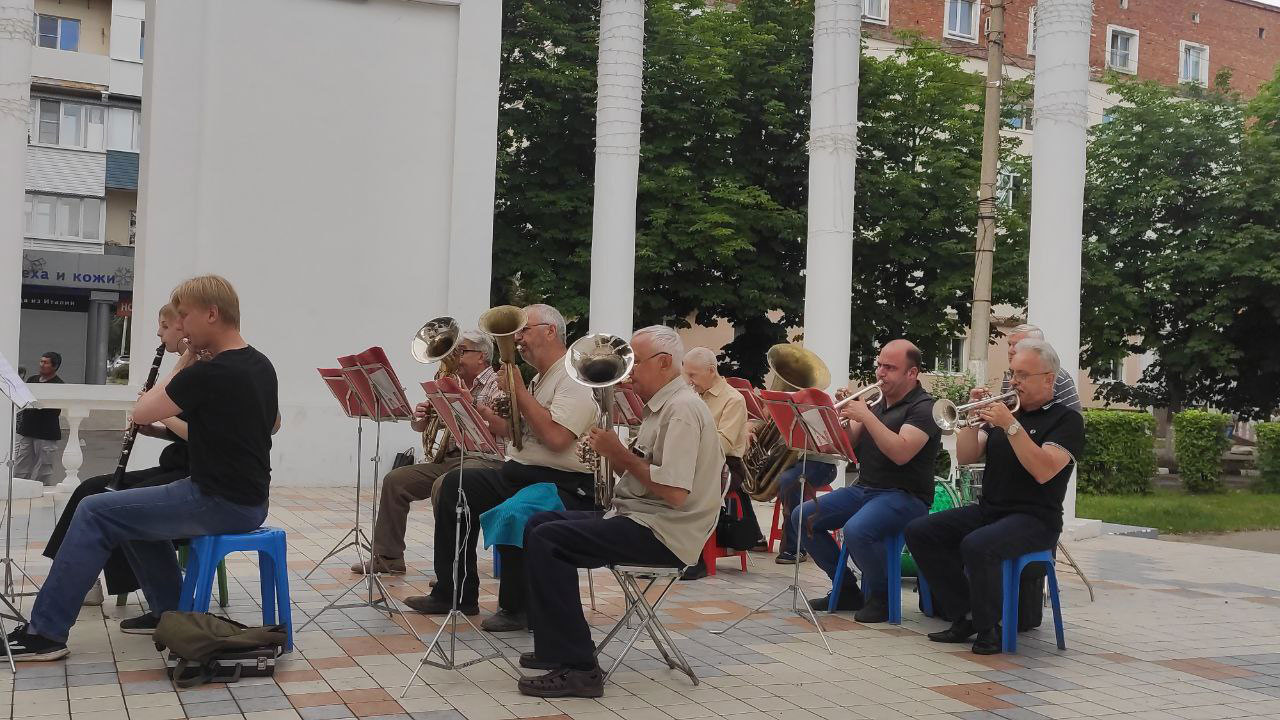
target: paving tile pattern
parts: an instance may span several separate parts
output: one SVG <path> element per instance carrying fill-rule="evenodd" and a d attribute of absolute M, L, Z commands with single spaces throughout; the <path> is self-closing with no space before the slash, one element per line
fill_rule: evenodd
<path fill-rule="evenodd" d="M 118 620 L 141 612 L 137 593 L 121 608 L 110 597 L 103 607 L 85 607 L 71 635 L 72 656 L 58 663 L 20 665 L 15 676 L 0 672 L 0 720 L 233 720 L 498 720 L 506 718 L 571 718 L 575 720 L 818 719 L 960 718 L 964 720 L 1104 718 L 1158 719 L 1280 718 L 1280 556 L 1204 546 L 1112 536 L 1075 543 L 1071 551 L 1095 582 L 1097 600 L 1091 604 L 1081 581 L 1061 566 L 1068 651 L 1056 650 L 1048 609 L 1043 627 L 1020 636 L 1020 654 L 976 657 L 964 647 L 932 644 L 923 635 L 943 625 L 919 614 L 910 584 L 905 584 L 903 626 L 856 624 L 848 614 L 821 617 L 834 653 L 828 655 L 813 627 L 793 613 L 787 596 L 721 637 L 710 632 L 745 614 L 790 582 L 791 567 L 774 565 L 771 555 L 753 554 L 747 574 L 725 561 L 715 577 L 676 586 L 663 618 L 700 677 L 700 685 L 667 668 L 650 641 L 641 641 L 626 659 L 602 699 L 539 700 L 518 694 L 512 665 L 487 661 L 456 672 L 427 666 L 403 693 L 439 624 L 416 614 L 393 618 L 368 608 L 326 611 L 295 637 L 297 651 L 282 658 L 275 676 L 175 692 L 149 637 L 120 634 Z M 268 523 L 288 531 L 295 626 L 299 626 L 358 580 L 346 570 L 355 553 L 325 563 L 308 581 L 302 577 L 351 526 L 354 493 L 338 489 L 276 488 Z M 49 569 L 40 553 L 59 509 L 52 498 L 14 502 L 15 556 L 38 582 Z M 397 599 L 430 590 L 431 516 L 424 506 L 412 514 L 408 534 L 410 574 L 385 581 Z M 254 624 L 260 622 L 257 557 L 230 556 L 231 618 Z M 593 573 L 597 609 L 586 614 L 600 637 L 623 612 L 622 594 L 606 570 Z M 459 662 L 489 649 L 476 631 L 460 625 L 455 645 Z M 527 632 L 491 636 L 511 659 L 533 647 Z M 825 593 L 826 578 L 809 563 L 801 567 L 800 581 L 812 597 Z M 486 613 L 495 608 L 497 584 L 482 559 L 481 606 Z M 767 519 L 772 508 L 758 506 L 758 514 Z"/>

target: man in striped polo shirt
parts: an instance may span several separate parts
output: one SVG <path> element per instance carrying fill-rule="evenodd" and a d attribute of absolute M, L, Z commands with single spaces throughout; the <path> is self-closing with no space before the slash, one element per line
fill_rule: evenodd
<path fill-rule="evenodd" d="M 1073 410 L 1080 412 L 1082 408 L 1076 385 L 1074 380 L 1066 369 L 1060 367 L 1055 378 L 1053 397 L 1053 402 L 1060 403 Z M 1024 339 L 1045 340 L 1043 330 L 1037 326 L 1029 324 L 1020 324 L 1011 330 L 1007 336 L 1007 350 L 1010 363 L 1012 362 L 1017 344 Z M 1002 381 L 1001 393 L 1009 392 L 1010 384 L 1010 378 L 1007 371 Z"/>

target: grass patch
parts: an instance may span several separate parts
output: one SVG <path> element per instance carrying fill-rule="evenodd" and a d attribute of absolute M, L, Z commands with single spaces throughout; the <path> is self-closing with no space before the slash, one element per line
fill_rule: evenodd
<path fill-rule="evenodd" d="M 1110 522 L 1156 528 L 1162 533 L 1190 533 L 1274 529 L 1280 528 L 1280 494 L 1261 494 L 1238 490 L 1206 495 L 1191 495 L 1179 490 L 1159 489 L 1154 494 L 1110 496 L 1080 494 L 1077 498 L 1077 516 Z"/>

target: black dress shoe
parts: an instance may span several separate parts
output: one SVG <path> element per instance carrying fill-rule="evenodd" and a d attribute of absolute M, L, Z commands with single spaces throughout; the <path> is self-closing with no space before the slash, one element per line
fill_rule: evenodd
<path fill-rule="evenodd" d="M 700 562 L 700 563 L 688 569 L 680 576 L 680 580 L 685 581 L 689 581 L 701 579 L 708 576 L 708 571 L 706 565 Z"/>
<path fill-rule="evenodd" d="M 859 588 L 854 587 L 842 589 L 835 611 L 839 612 L 843 611 L 847 612 L 860 610 L 863 606 L 863 596 Z M 809 600 L 810 608 L 816 611 L 825 611 L 829 609 L 830 594 L 820 598 Z"/>
<path fill-rule="evenodd" d="M 512 612 L 499 608 L 495 614 L 485 619 L 479 627 L 483 630 L 489 632 L 511 632 L 527 629 L 527 622 L 525 614 L 521 612 Z"/>
<path fill-rule="evenodd" d="M 854 618 L 857 622 L 866 624 L 873 623 L 883 623 L 889 621 L 889 614 L 886 599 L 875 595 L 865 601 L 862 608 L 855 613 Z"/>
<path fill-rule="evenodd" d="M 930 641 L 944 643 L 963 643 L 968 641 L 976 632 L 970 619 L 966 618 L 962 618 L 954 621 L 948 629 L 942 631 L 931 633 L 927 636 Z"/>
<path fill-rule="evenodd" d="M 451 600 L 447 598 L 442 598 L 435 595 L 405 597 L 404 604 L 420 613 L 430 615 L 442 615 L 450 612 L 452 605 Z M 478 603 L 467 604 L 463 603 L 458 608 L 464 615 L 474 616 L 479 614 Z"/>
<path fill-rule="evenodd" d="M 972 653 L 979 655 L 992 655 L 1002 653 L 1002 640 L 1000 626 L 995 627 L 979 633 L 972 647 Z"/>

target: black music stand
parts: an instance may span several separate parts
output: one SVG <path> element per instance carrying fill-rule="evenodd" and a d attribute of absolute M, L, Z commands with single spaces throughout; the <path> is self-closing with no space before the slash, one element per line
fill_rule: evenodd
<path fill-rule="evenodd" d="M 503 654 L 500 648 L 465 615 L 458 608 L 462 591 L 460 572 L 465 544 L 461 529 L 463 517 L 470 516 L 461 482 L 467 456 L 502 459 L 502 450 L 483 419 L 476 410 L 471 394 L 459 385 L 453 377 L 443 377 L 437 381 L 421 383 L 428 399 L 454 439 L 460 452 L 457 501 L 455 505 L 455 538 L 452 585 L 451 608 L 426 648 L 418 665 L 401 694 L 402 698 L 425 665 L 450 670 L 458 670 L 479 663 L 500 658 L 515 667 Z M 493 652 L 459 663 L 456 658 L 457 630 L 459 619 L 472 628 L 490 647 Z M 449 628 L 449 650 L 445 652 L 442 641 L 446 628 Z M 432 652 L 439 654 L 440 660 L 432 660 Z"/>
<path fill-rule="evenodd" d="M 5 526 L 4 554 L 0 561 L 4 566 L 3 588 L 0 593 L 0 633 L 7 635 L 8 631 L 3 622 L 8 619 L 18 623 L 26 623 L 26 619 L 14 602 L 17 597 L 35 594 L 27 592 L 15 593 L 13 575 L 14 568 L 26 580 L 30 581 L 38 590 L 39 586 L 13 559 L 11 550 L 13 485 L 13 469 L 15 462 L 15 441 L 17 414 L 18 410 L 37 403 L 26 383 L 19 377 L 5 357 L 0 353 L 0 392 L 10 406 L 10 431 L 5 463 L 7 470 L 7 493 L 5 505 L 5 515 L 0 520 Z M 5 652 L 12 672 L 17 674 L 10 647 L 5 642 Z"/>
<path fill-rule="evenodd" d="M 362 422 L 366 417 L 375 422 L 375 453 L 372 459 L 374 466 L 370 526 L 376 525 L 380 463 L 381 423 L 400 421 L 410 416 L 411 407 L 384 353 L 375 347 L 357 355 L 340 357 L 338 374 L 347 384 L 348 392 L 342 394 L 331 371 L 320 372 L 346 413 L 357 418 L 357 485 L 355 526 L 305 577 L 309 577 L 324 561 L 348 547 L 356 546 L 359 562 L 364 563 L 364 550 L 368 548 L 370 559 L 363 576 L 297 629 L 303 629 L 328 610 L 370 607 L 387 613 L 389 617 L 402 612 L 376 572 L 372 572 L 372 542 L 360 524 L 360 477 Z M 367 592 L 365 599 L 354 603 L 340 604 L 343 599 L 363 585 Z"/>
<path fill-rule="evenodd" d="M 815 612 L 799 583 L 799 573 L 803 527 L 803 493 L 805 486 L 804 467 L 810 453 L 838 456 L 851 461 L 853 454 L 846 435 L 841 428 L 838 415 L 829 396 L 817 389 L 808 389 L 793 393 L 763 390 L 761 396 L 766 410 L 780 429 L 787 428 L 784 438 L 791 449 L 800 453 L 801 473 L 798 482 L 802 497 L 799 506 L 801 515 L 795 528 L 796 536 L 795 558 L 792 583 L 723 629 L 709 631 L 713 634 L 722 634 L 763 609 L 788 592 L 792 594 L 792 611 L 814 624 L 829 653 L 834 654 Z"/>

